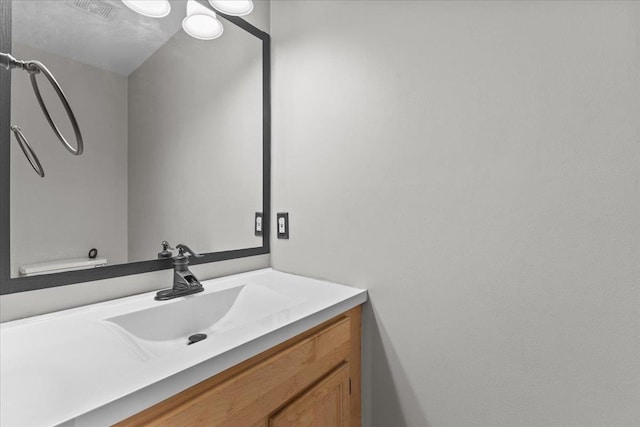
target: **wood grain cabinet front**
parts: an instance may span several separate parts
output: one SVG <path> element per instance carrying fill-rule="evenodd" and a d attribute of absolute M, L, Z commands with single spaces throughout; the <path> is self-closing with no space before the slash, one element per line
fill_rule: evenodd
<path fill-rule="evenodd" d="M 292 426 L 354 427 L 360 425 L 360 324 L 361 308 L 357 307 L 244 362 L 206 380 L 152 407 L 121 422 L 117 426 L 181 426 L 279 427 Z"/>
<path fill-rule="evenodd" d="M 349 364 L 346 362 L 298 398 L 289 403 L 281 410 L 269 418 L 269 427 L 313 427 L 317 426 L 330 427 L 338 426 L 345 427 L 350 426 L 349 411 Z"/>

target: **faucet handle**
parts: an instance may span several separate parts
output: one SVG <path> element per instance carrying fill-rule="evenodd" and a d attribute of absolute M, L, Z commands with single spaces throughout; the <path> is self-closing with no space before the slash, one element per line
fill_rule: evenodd
<path fill-rule="evenodd" d="M 171 251 L 176 249 L 171 247 L 168 241 L 162 241 L 161 245 L 162 243 L 163 250 L 157 254 L 159 259 L 167 258 L 171 258 L 173 255 Z"/>
<path fill-rule="evenodd" d="M 175 246 L 179 251 L 180 256 L 184 255 L 184 252 L 188 252 L 191 255 L 198 258 L 205 256 L 197 253 L 196 253 L 187 246 L 183 244 L 179 244 Z"/>

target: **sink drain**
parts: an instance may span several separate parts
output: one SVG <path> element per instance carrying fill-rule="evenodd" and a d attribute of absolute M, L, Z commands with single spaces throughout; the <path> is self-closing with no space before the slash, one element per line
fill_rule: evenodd
<path fill-rule="evenodd" d="M 207 336 L 206 334 L 198 333 L 200 334 L 195 334 L 188 337 L 189 343 L 188 341 L 188 345 L 194 344 L 207 338 Z"/>

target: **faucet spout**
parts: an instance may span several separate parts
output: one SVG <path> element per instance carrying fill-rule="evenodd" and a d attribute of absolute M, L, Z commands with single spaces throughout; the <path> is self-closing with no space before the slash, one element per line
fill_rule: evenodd
<path fill-rule="evenodd" d="M 166 300 L 175 298 L 200 292 L 204 290 L 203 286 L 192 272 L 188 269 L 189 260 L 188 258 L 189 254 L 198 257 L 202 256 L 193 251 L 185 245 L 180 244 L 175 247 L 179 250 L 179 254 L 173 258 L 174 273 L 173 278 L 173 287 L 170 289 L 159 291 L 154 298 L 157 300 Z"/>

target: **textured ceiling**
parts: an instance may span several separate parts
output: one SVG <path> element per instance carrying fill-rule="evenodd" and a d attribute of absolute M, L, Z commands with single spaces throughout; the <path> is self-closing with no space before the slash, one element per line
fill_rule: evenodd
<path fill-rule="evenodd" d="M 186 14 L 186 0 L 171 0 L 172 10 L 168 17 L 157 19 L 145 17 L 129 9 L 120 0 L 14 0 L 12 10 L 12 33 L 15 41 L 97 67 L 124 75 L 128 75 L 136 69 L 181 28 L 181 23 Z M 87 11 L 76 5 L 76 3 L 84 4 L 97 12 L 106 10 L 109 16 L 105 17 Z M 21 59 L 38 59 L 36 58 L 17 58 Z"/>

